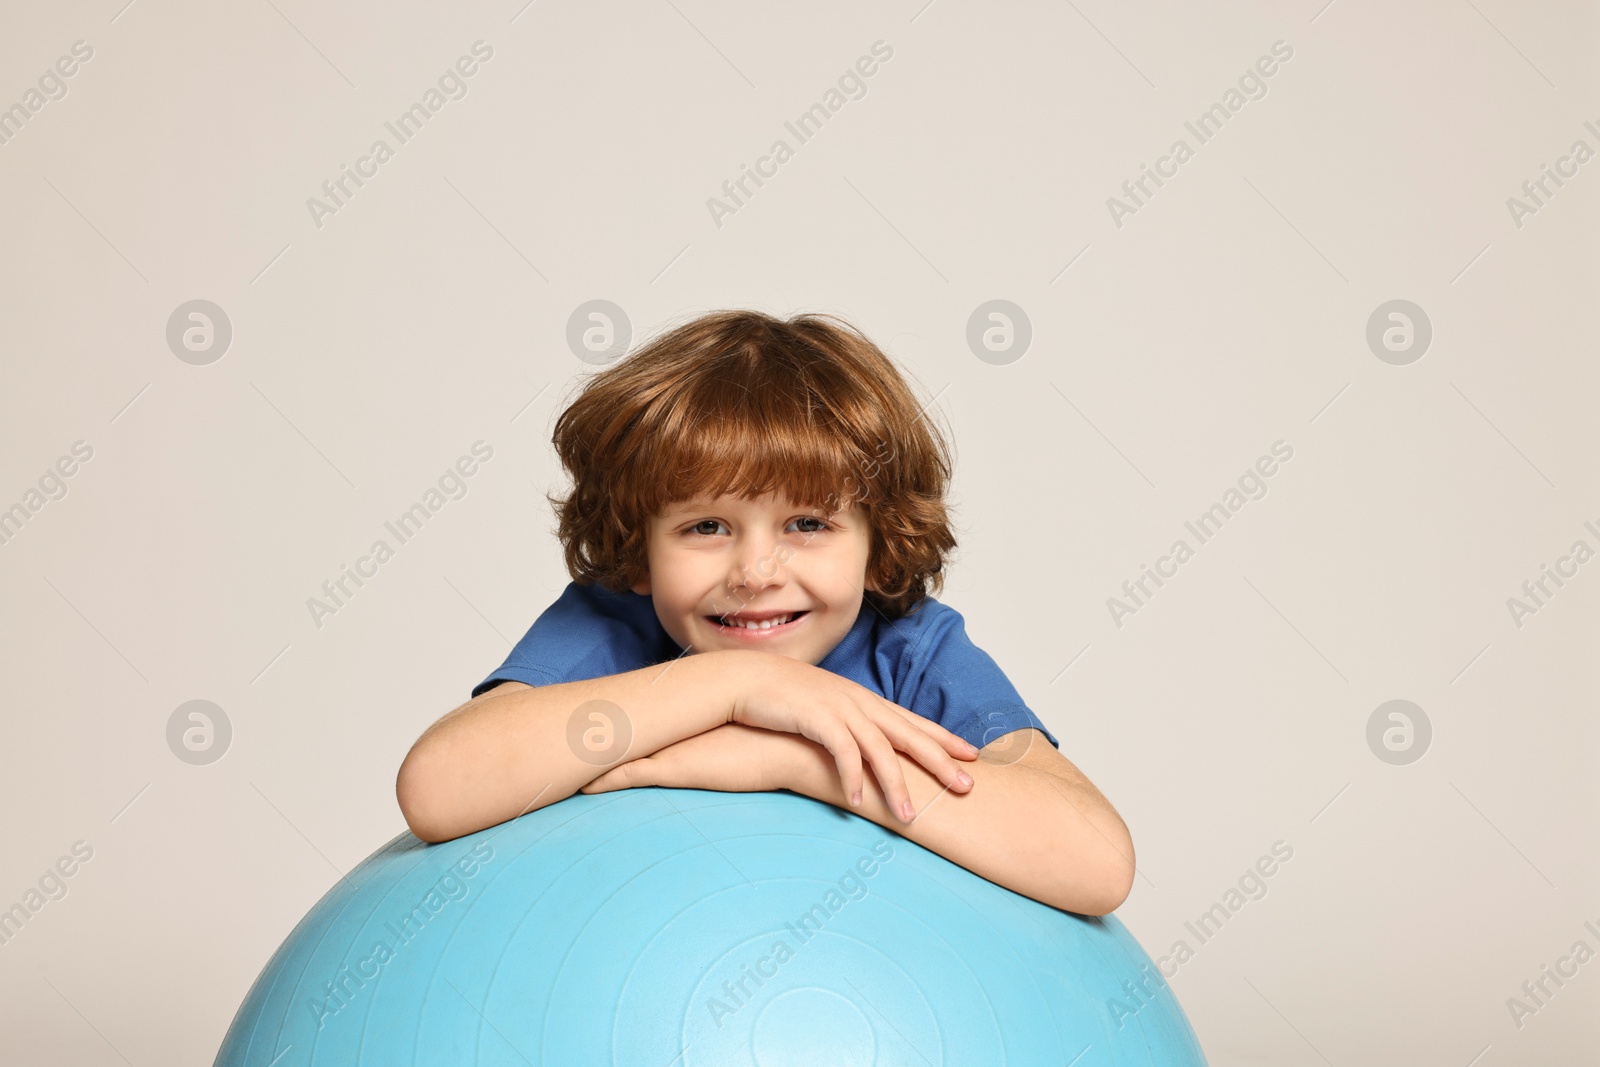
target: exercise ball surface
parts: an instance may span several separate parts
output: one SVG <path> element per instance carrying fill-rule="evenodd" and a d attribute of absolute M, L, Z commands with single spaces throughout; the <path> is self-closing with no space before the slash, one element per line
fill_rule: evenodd
<path fill-rule="evenodd" d="M 1140 946 L 1117 918 L 1077 916 L 1013 893 L 864 818 L 797 794 L 639 788 L 570 798 L 484 831 L 431 846 L 404 832 L 339 880 L 292 931 L 252 985 L 220 1047 L 217 1067 L 383 1067 L 469 1065 L 556 1067 L 932 1067 L 1202 1065 L 1206 1062 L 1182 1009 Z"/>

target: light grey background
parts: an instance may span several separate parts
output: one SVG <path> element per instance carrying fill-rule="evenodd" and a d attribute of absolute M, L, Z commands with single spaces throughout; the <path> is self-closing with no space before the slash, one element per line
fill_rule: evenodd
<path fill-rule="evenodd" d="M 0 509 L 16 505 L 78 440 L 94 453 L 0 550 L 0 795 L 7 813 L 0 907 L 12 906 L 79 840 L 94 853 L 0 953 L 0 1060 L 36 1064 L 209 1063 L 246 989 L 284 935 L 338 877 L 403 828 L 392 780 L 411 741 L 487 673 L 566 583 L 543 492 L 561 484 L 549 427 L 590 366 L 566 347 L 567 318 L 588 300 L 616 301 L 641 339 L 713 307 L 845 314 L 897 359 L 955 432 L 960 555 L 943 595 L 1130 824 L 1143 872 L 1119 916 L 1155 957 L 1183 938 L 1196 950 L 1171 981 L 1214 1065 L 1589 1063 L 1599 1054 L 1600 962 L 1589 962 L 1519 1027 L 1506 1002 L 1580 940 L 1600 951 L 1593 661 L 1600 562 L 1591 561 L 1518 627 L 1506 601 L 1600 523 L 1594 468 L 1597 159 L 1517 223 L 1506 201 L 1581 140 L 1600 150 L 1594 5 L 1495 1 L 1198 5 L 887 3 L 771 7 L 684 0 L 619 4 L 179 2 L 5 5 L 0 21 L 0 107 L 17 103 L 79 39 L 94 53 L 0 150 L 5 229 L 0 267 Z M 1280 439 L 1294 457 L 1134 615 L 1114 624 L 1107 602 Z M 334 615 L 313 623 L 308 604 L 481 439 L 494 457 Z M 180 361 L 165 341 L 168 316 L 193 299 L 213 300 L 232 321 L 232 346 L 209 366 Z M 1368 316 L 1396 298 L 1423 308 L 1434 338 L 1420 361 L 1392 366 L 1366 345 Z M 1422 707 L 1434 734 L 1421 760 L 1392 766 L 1367 746 L 1368 717 L 1393 698 Z M 168 718 L 196 698 L 221 706 L 234 734 L 220 761 L 192 766 L 168 749 Z M 994 366 L 967 348 L 968 316 L 995 298 L 1022 308 L 1034 335 L 1021 359 Z M 384 129 L 480 39 L 494 54 L 406 145 Z M 808 144 L 784 130 L 880 39 L 894 53 Z M 1206 145 L 1185 129 L 1279 40 L 1294 54 Z M 1207 944 L 1185 932 L 1277 840 L 1294 854 Z M 706 202 L 782 137 L 796 155 L 719 228 Z M 1181 136 L 1197 152 L 1119 228 L 1106 203 Z M 395 155 L 319 228 L 306 202 L 382 137 Z"/>

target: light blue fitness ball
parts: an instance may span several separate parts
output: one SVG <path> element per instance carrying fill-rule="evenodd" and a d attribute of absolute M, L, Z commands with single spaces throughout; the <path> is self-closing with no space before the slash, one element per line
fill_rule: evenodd
<path fill-rule="evenodd" d="M 230 1027 L 215 1063 L 221 1067 L 449 1067 L 453 1065 L 669 1067 L 930 1067 L 1202 1065 L 1206 1062 L 1181 1007 L 1147 955 L 1116 917 L 1079 917 L 1013 893 L 870 821 L 796 794 L 641 788 L 567 799 L 490 829 L 433 846 L 403 832 L 336 884 L 295 928 L 260 973 Z"/>

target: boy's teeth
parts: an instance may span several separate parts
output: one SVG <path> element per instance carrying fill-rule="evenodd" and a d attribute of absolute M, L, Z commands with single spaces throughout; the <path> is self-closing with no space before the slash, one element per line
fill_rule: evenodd
<path fill-rule="evenodd" d="M 791 620 L 793 614 L 787 614 L 759 622 L 742 621 L 737 619 L 723 618 L 724 625 L 754 629 L 769 629 L 777 625 L 781 625 Z"/>

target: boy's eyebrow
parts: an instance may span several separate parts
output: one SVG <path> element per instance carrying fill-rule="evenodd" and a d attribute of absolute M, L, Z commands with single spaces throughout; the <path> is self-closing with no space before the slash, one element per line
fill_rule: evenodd
<path fill-rule="evenodd" d="M 666 505 L 659 515 L 664 519 L 669 519 L 677 516 L 717 510 L 717 501 L 701 498 L 695 500 L 678 502 Z M 841 514 L 849 510 L 824 502 L 813 505 L 791 503 L 791 509 L 827 515 Z"/>

